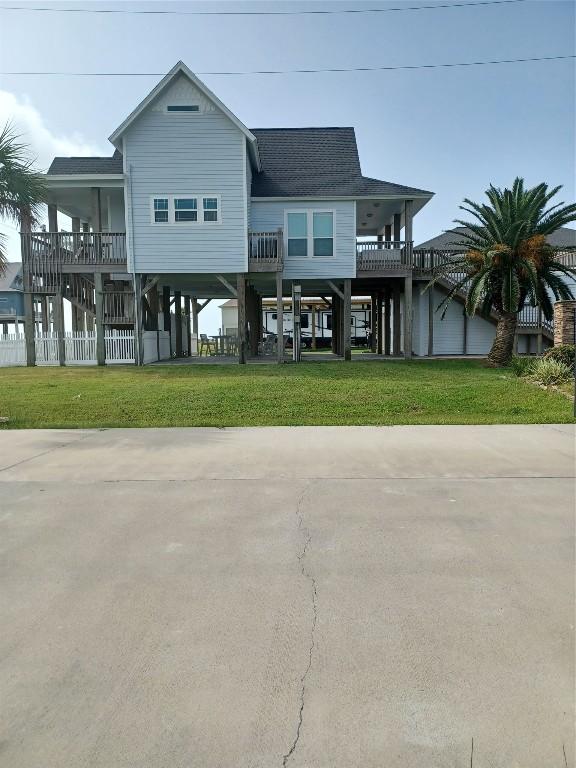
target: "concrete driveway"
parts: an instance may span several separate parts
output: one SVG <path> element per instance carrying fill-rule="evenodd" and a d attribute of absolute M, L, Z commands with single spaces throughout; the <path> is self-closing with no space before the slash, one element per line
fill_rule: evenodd
<path fill-rule="evenodd" d="M 0 432 L 0 766 L 8 768 L 356 768 L 571 768 L 574 764 L 574 429 L 568 426 L 507 426 L 493 427 L 292 428 Z"/>

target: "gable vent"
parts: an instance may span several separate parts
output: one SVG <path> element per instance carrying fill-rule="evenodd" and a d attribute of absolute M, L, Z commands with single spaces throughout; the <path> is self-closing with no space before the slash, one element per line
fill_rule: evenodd
<path fill-rule="evenodd" d="M 168 112 L 199 112 L 199 105 L 167 105 L 166 110 Z"/>

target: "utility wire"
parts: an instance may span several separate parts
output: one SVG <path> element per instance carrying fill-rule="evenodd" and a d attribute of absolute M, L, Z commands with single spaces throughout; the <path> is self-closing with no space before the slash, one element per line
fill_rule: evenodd
<path fill-rule="evenodd" d="M 508 5 L 528 2 L 528 0 L 480 0 L 480 2 L 466 3 L 462 2 L 388 8 L 317 9 L 299 10 L 264 11 L 205 11 L 157 10 L 130 9 L 66 8 L 15 6 L 0 6 L 0 10 L 15 11 L 67 13 L 112 14 L 155 15 L 204 16 L 279 16 L 302 15 L 331 15 L 350 14 L 383 13 L 470 7 L 498 5 Z"/>
<path fill-rule="evenodd" d="M 520 63 L 576 59 L 576 54 L 552 56 L 466 62 L 412 65 L 340 68 L 301 69 L 283 70 L 226 71 L 198 72 L 194 74 L 204 76 L 235 76 L 333 73 L 383 71 L 415 70 L 466 67 Z M 87 72 L 29 71 L 14 71 L 12 72 L 0 72 L 0 76 L 52 76 L 75 77 L 164 77 L 167 72 Z"/>

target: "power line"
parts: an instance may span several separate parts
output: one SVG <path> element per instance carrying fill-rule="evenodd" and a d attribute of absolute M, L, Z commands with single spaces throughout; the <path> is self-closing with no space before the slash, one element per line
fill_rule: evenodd
<path fill-rule="evenodd" d="M 528 2 L 528 0 L 482 0 L 478 2 L 464 3 L 466 2 L 386 8 L 319 9 L 270 11 L 197 11 L 125 9 L 54 8 L 48 7 L 8 6 L 0 6 L 0 10 L 15 11 L 69 13 L 148 15 L 209 16 L 279 16 L 302 15 L 331 15 L 377 13 L 383 13 L 470 7 L 515 4 Z"/>
<path fill-rule="evenodd" d="M 197 72 L 196 75 L 207 76 L 237 76 L 333 73 L 384 71 L 413 70 L 466 67 L 548 61 L 575 59 L 576 54 L 554 56 L 466 62 L 413 65 L 337 68 L 278 70 L 228 71 Z M 44 72 L 34 71 L 16 71 L 12 72 L 0 72 L 0 76 L 53 76 L 76 77 L 161 77 L 165 76 L 167 72 L 66 72 L 48 71 Z"/>

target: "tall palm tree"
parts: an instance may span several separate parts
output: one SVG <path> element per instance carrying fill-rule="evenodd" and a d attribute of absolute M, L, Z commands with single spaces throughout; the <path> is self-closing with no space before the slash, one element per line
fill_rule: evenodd
<path fill-rule="evenodd" d="M 502 190 L 491 185 L 486 192 L 489 204 L 478 204 L 466 198 L 460 208 L 473 216 L 475 221 L 470 223 L 459 219 L 455 221 L 466 228 L 466 233 L 451 231 L 461 239 L 453 244 L 462 249 L 460 254 L 437 268 L 429 287 L 443 277 L 458 275 L 457 279 L 439 307 L 445 312 L 449 302 L 463 289 L 466 293 L 466 313 L 471 316 L 478 310 L 484 317 L 495 311 L 497 318 L 496 336 L 486 362 L 495 367 L 508 365 L 512 356 L 519 312 L 528 304 L 540 307 L 545 318 L 551 320 L 553 316 L 552 294 L 556 300 L 574 298 L 564 278 L 576 274 L 574 269 L 563 264 L 557 259 L 556 250 L 547 243 L 547 236 L 568 223 L 576 220 L 576 204 L 566 205 L 562 202 L 548 207 L 549 202 L 562 187 L 549 188 L 544 182 L 530 189 L 525 188 L 523 179 L 518 177 L 511 188 Z"/>
<path fill-rule="evenodd" d="M 31 224 L 38 219 L 39 205 L 44 199 L 45 195 L 45 184 L 42 175 L 33 168 L 34 160 L 30 155 L 28 146 L 18 141 L 19 137 L 9 123 L 6 124 L 0 133 L 0 219 L 7 219 L 19 224 L 22 218 L 28 218 Z M 0 275 L 4 272 L 7 261 L 6 250 L 6 237 L 0 232 Z"/>

